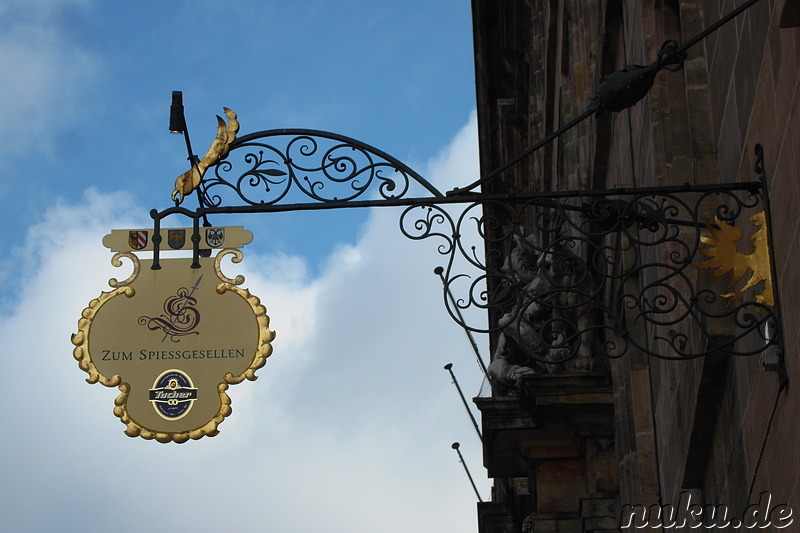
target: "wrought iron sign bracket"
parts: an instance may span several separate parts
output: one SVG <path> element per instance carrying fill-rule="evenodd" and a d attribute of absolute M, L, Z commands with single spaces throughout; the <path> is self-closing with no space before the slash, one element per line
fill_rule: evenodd
<path fill-rule="evenodd" d="M 770 223 L 770 209 L 761 146 L 756 146 L 756 182 L 730 184 L 513 194 L 474 192 L 484 183 L 595 112 L 623 110 L 646 95 L 658 71 L 680 69 L 686 49 L 759 0 L 749 0 L 702 34 L 681 46 L 667 41 L 654 64 L 626 67 L 605 79 L 587 112 L 473 185 L 444 194 L 399 160 L 361 141 L 329 132 L 295 129 L 267 130 L 240 137 L 237 113 L 225 107 L 212 144 L 202 159 L 193 155 L 179 91 L 174 93 L 169 130 L 184 135 L 190 168 L 176 179 L 170 208 L 150 211 L 154 229 L 112 230 L 102 241 L 113 253 L 112 266 L 130 261 L 134 270 L 126 280 L 109 279 L 111 290 L 88 302 L 72 338 L 74 357 L 91 382 L 119 388 L 113 413 L 126 425 L 126 435 L 177 443 L 214 435 L 231 411 L 228 387 L 252 379 L 271 354 L 274 333 L 261 300 L 243 286 L 244 276 L 227 277 L 220 262 L 226 257 L 236 264 L 244 257 L 240 250 L 254 235 L 240 226 L 212 227 L 207 218 L 213 215 L 382 207 L 401 208 L 400 230 L 408 239 L 434 241 L 444 264 L 433 271 L 441 279 L 444 305 L 453 320 L 468 332 L 480 364 L 498 394 L 511 383 L 523 395 L 525 376 L 544 373 L 587 374 L 607 379 L 609 361 L 629 353 L 677 361 L 710 355 L 761 356 L 765 369 L 777 372 L 785 387 L 784 341 Z M 484 366 L 471 332 L 489 333 L 493 352 L 490 365 Z M 174 214 L 192 219 L 191 228 L 163 228 L 163 220 Z M 192 257 L 161 258 L 161 252 L 188 250 Z M 199 206 L 192 210 L 181 205 L 194 192 Z"/>
<path fill-rule="evenodd" d="M 153 269 L 160 268 L 161 220 L 175 213 L 192 218 L 193 268 L 200 268 L 203 252 L 200 219 L 207 225 L 209 215 L 259 213 L 370 207 L 403 207 L 400 224 L 403 234 L 413 240 L 435 239 L 448 266 L 436 270 L 443 280 L 443 301 L 452 318 L 468 331 L 490 333 L 494 352 L 487 372 L 497 382 L 510 375 L 518 378 L 527 372 L 597 372 L 611 359 L 633 352 L 663 359 L 684 360 L 721 352 L 739 356 L 761 355 L 765 369 L 776 371 L 785 387 L 784 344 L 770 223 L 770 213 L 761 146 L 755 146 L 759 180 L 749 183 L 514 194 L 486 194 L 475 190 L 598 111 L 623 111 L 646 96 L 660 70 L 681 70 L 688 49 L 761 0 L 748 0 L 686 43 L 666 41 L 650 65 L 629 65 L 605 78 L 585 112 L 522 153 L 470 185 L 443 194 L 416 172 L 390 155 L 355 139 L 324 131 L 292 129 L 262 131 L 237 138 L 239 124 L 235 112 L 225 108 L 226 120 L 218 116 L 217 136 L 202 161 L 194 157 L 186 140 L 192 167 L 175 181 L 174 207 L 153 212 Z M 489 313 L 488 325 L 474 325 L 464 318 L 474 309 Z M 182 200 L 196 190 L 199 206 L 194 211 L 180 206 Z"/>
<path fill-rule="evenodd" d="M 215 215 L 379 207 L 401 207 L 400 228 L 412 240 L 435 240 L 446 264 L 442 272 L 444 304 L 452 318 L 468 331 L 489 333 L 494 338 L 494 359 L 511 368 L 533 369 L 538 372 L 597 372 L 611 359 L 633 351 L 664 359 L 686 360 L 722 350 L 737 356 L 762 355 L 767 369 L 777 371 L 785 384 L 780 308 L 769 229 L 769 209 L 761 146 L 756 147 L 758 180 L 747 183 L 514 194 L 488 194 L 472 192 L 445 195 L 409 167 L 385 153 L 355 139 L 322 131 L 281 129 L 259 132 L 230 141 L 223 157 L 209 165 L 197 188 L 201 205 L 191 210 L 179 205 L 152 213 L 154 266 L 157 270 L 162 241 L 161 219 L 174 214 L 192 218 L 193 268 L 199 268 L 203 251 L 200 220 Z M 490 313 L 489 326 L 469 323 L 475 309 Z"/>

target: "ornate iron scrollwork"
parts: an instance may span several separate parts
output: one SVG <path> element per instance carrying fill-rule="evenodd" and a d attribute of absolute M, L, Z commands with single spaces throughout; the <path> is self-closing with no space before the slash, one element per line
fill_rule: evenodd
<path fill-rule="evenodd" d="M 284 201 L 301 201 L 319 203 L 337 203 L 369 198 L 397 199 L 406 197 L 415 181 L 434 197 L 442 197 L 441 193 L 405 164 L 373 147 L 354 139 L 327 132 L 297 129 L 293 130 L 272 130 L 255 133 L 239 138 L 231 144 L 227 159 L 216 165 L 212 176 L 206 176 L 201 186 L 203 203 L 210 207 L 241 203 L 252 206 L 276 205 Z"/>
<path fill-rule="evenodd" d="M 443 300 L 452 318 L 468 330 L 498 335 L 493 360 L 503 359 L 517 370 L 521 367 L 541 372 L 596 370 L 605 358 L 617 358 L 633 350 L 664 359 L 699 358 L 714 349 L 741 356 L 761 354 L 765 349 L 778 343 L 776 332 L 780 326 L 777 308 L 767 305 L 753 288 L 739 299 L 720 296 L 732 290 L 724 282 L 706 279 L 706 272 L 695 267 L 708 257 L 702 254 L 708 223 L 716 220 L 746 230 L 742 223 L 751 214 L 765 210 L 759 182 L 734 187 L 651 189 L 627 193 L 623 190 L 577 193 L 561 198 L 546 195 L 498 200 L 476 200 L 454 215 L 444 206 L 408 207 L 401 217 L 402 232 L 414 240 L 439 240 L 438 252 L 448 259 L 444 274 L 445 292 L 457 295 Z M 473 309 L 487 310 L 490 316 L 488 325 L 476 325 L 463 318 Z M 486 242 L 485 256 L 467 243 L 474 241 Z M 711 347 L 706 340 L 712 337 L 725 340 Z"/>
<path fill-rule="evenodd" d="M 154 217 L 154 268 L 158 267 L 161 219 L 176 212 L 193 218 L 194 257 L 199 256 L 199 219 L 211 214 L 268 212 L 376 206 L 402 206 L 401 231 L 412 240 L 438 240 L 438 252 L 447 259 L 443 270 L 444 302 L 451 317 L 466 330 L 494 334 L 494 352 L 489 370 L 512 376 L 528 372 L 591 372 L 601 370 L 608 360 L 633 351 L 664 359 L 690 359 L 721 350 L 740 357 L 778 351 L 777 361 L 782 361 L 782 336 L 777 293 L 774 307 L 770 305 L 771 261 L 738 251 L 730 236 L 748 232 L 766 247 L 766 223 L 761 234 L 746 220 L 769 221 L 761 152 L 756 149 L 761 181 L 740 184 L 515 194 L 486 194 L 454 191 L 445 196 L 408 166 L 369 145 L 341 135 L 309 130 L 270 130 L 241 137 L 230 143 L 227 158 L 212 164 L 199 186 L 201 204 L 194 212 L 178 206 L 150 214 Z M 487 311 L 476 324 L 471 310 Z M 722 278 L 730 270 L 735 278 L 726 285 Z M 782 371 L 782 365 L 770 363 L 770 368 Z M 742 279 L 749 268 L 754 275 Z"/>
<path fill-rule="evenodd" d="M 784 382 L 780 306 L 768 233 L 769 208 L 761 147 L 756 147 L 758 182 L 730 185 L 669 187 L 648 189 L 542 193 L 523 195 L 472 192 L 595 113 L 629 108 L 648 93 L 659 70 L 681 70 L 691 48 L 760 0 L 748 0 L 680 46 L 675 40 L 666 41 L 650 65 L 628 65 L 604 78 L 586 111 L 469 186 L 441 193 L 407 165 L 368 144 L 334 133 L 299 129 L 267 130 L 234 139 L 239 127 L 236 115 L 226 109 L 229 124 L 219 118 L 217 137 L 205 159 L 195 163 L 182 117 L 176 127 L 184 132 L 194 168 L 178 178 L 173 198 L 181 199 L 198 185 L 199 207 L 194 212 L 179 206 L 151 214 L 154 220 L 152 268 L 159 269 L 160 221 L 175 212 L 193 218 L 193 268 L 199 268 L 199 219 L 217 213 L 248 213 L 377 206 L 404 206 L 400 226 L 405 236 L 416 240 L 437 239 L 448 266 L 442 270 L 444 303 L 451 317 L 465 329 L 495 334 L 495 351 L 490 369 L 512 378 L 524 372 L 595 371 L 607 360 L 635 351 L 663 359 L 690 359 L 721 351 L 740 356 L 765 354 L 766 367 L 779 371 Z M 743 254 L 737 248 L 747 218 L 761 227 L 749 230 L 755 251 Z M 489 311 L 485 326 L 470 321 L 470 310 Z M 450 203 L 465 206 L 454 216 Z M 719 280 L 728 273 L 733 275 L 727 286 Z M 421 188 L 428 196 L 415 196 Z M 213 167 L 213 177 L 203 173 Z"/>

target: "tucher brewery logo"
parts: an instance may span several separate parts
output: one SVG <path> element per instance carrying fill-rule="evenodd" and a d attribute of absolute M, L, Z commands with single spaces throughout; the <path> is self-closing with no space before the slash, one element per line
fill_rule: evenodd
<path fill-rule="evenodd" d="M 244 276 L 227 277 L 223 272 L 222 259 L 233 255 L 232 262 L 239 263 L 244 256 L 237 248 L 251 241 L 253 235 L 240 227 L 224 227 L 205 238 L 228 247 L 214 254 L 191 257 L 161 257 L 159 263 L 147 256 L 159 231 L 133 230 L 115 230 L 102 241 L 115 252 L 111 263 L 118 268 L 130 262 L 133 272 L 124 281 L 108 280 L 111 290 L 92 300 L 81 314 L 77 332 L 72 336 L 73 355 L 81 369 L 88 374 L 88 382 L 118 388 L 120 393 L 114 402 L 114 413 L 126 427 L 125 432 L 128 436 L 177 443 L 219 434 L 219 426 L 233 411 L 227 389 L 246 380 L 255 380 L 257 370 L 263 367 L 272 351 L 273 332 L 269 330 L 269 318 L 259 298 L 242 287 Z M 166 253 L 172 252 L 192 229 L 167 229 L 171 245 L 160 250 Z"/>
<path fill-rule="evenodd" d="M 149 400 L 158 414 L 165 419 L 170 420 L 180 419 L 188 413 L 197 397 L 197 391 L 188 375 L 179 369 L 170 369 L 158 376 L 149 392 Z"/>

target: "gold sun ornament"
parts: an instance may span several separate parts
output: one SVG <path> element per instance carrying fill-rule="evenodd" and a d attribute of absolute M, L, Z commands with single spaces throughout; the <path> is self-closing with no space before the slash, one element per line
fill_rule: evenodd
<path fill-rule="evenodd" d="M 228 120 L 227 124 L 221 117 L 217 115 L 218 127 L 217 134 L 205 156 L 197 164 L 193 164 L 191 169 L 179 176 L 175 182 L 175 188 L 171 196 L 173 200 L 180 204 L 184 198 L 198 187 L 207 169 L 227 156 L 231 144 L 235 139 L 240 127 L 236 113 L 229 109 L 224 107 L 224 112 Z"/>
<path fill-rule="evenodd" d="M 694 265 L 697 268 L 713 270 L 707 274 L 706 278 L 719 278 L 732 271 L 732 276 L 727 288 L 732 289 L 750 271 L 750 277 L 741 288 L 721 295 L 731 303 L 735 301 L 742 302 L 744 292 L 763 281 L 763 291 L 754 295 L 754 300 L 758 303 L 770 306 L 774 306 L 773 286 L 769 253 L 768 232 L 765 211 L 760 211 L 747 219 L 758 228 L 749 239 L 752 245 L 753 252 L 746 254 L 738 251 L 738 243 L 742 237 L 742 231 L 715 216 L 713 226 L 710 222 L 707 226 L 709 234 L 700 238 L 702 245 L 697 251 L 710 259 Z"/>

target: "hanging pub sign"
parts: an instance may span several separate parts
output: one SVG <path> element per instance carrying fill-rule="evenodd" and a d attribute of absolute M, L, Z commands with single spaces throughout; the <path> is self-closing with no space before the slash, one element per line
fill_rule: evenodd
<path fill-rule="evenodd" d="M 75 346 L 73 354 L 81 369 L 89 374 L 88 382 L 119 388 L 120 393 L 115 402 L 114 413 L 126 425 L 125 434 L 165 442 L 181 442 L 217 434 L 219 424 L 231 413 L 230 400 L 226 392 L 230 385 L 256 379 L 255 372 L 264 365 L 271 352 L 274 333 L 269 330 L 269 319 L 259 299 L 241 286 L 245 277 L 229 278 L 222 273 L 221 260 L 227 256 L 236 264 L 243 259 L 239 248 L 252 241 L 252 233 L 240 227 L 197 228 L 201 250 L 210 251 L 197 257 L 160 258 L 154 267 L 153 258 L 144 258 L 153 248 L 153 230 L 113 230 L 102 241 L 114 253 L 112 264 L 119 268 L 125 259 L 132 263 L 133 273 L 125 281 L 109 280 L 111 291 L 104 292 L 84 309 L 72 341 Z M 163 251 L 191 250 L 193 246 L 191 227 L 159 230 Z"/>

